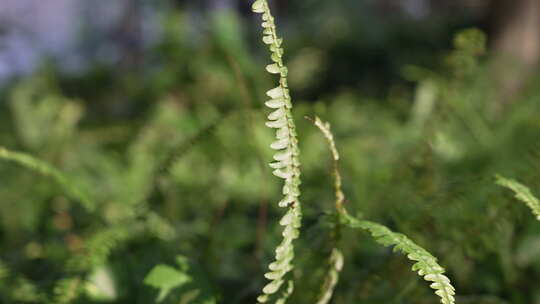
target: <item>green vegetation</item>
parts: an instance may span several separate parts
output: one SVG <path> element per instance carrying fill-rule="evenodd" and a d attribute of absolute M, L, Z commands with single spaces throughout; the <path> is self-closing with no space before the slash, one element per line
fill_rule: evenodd
<path fill-rule="evenodd" d="M 531 210 L 538 220 L 540 220 L 540 201 L 531 193 L 530 189 L 525 186 L 514 180 L 505 178 L 500 176 L 496 176 L 497 180 L 496 182 L 497 184 L 510 189 L 515 192 L 515 197 L 525 203 Z"/>
<path fill-rule="evenodd" d="M 357 219 L 349 215 L 347 211 L 343 206 L 344 196 L 341 186 L 341 175 L 338 168 L 339 153 L 338 153 L 335 142 L 328 123 L 323 123 L 317 116 L 313 122 L 322 132 L 327 140 L 334 162 L 334 170 L 336 201 L 336 218 L 338 222 L 333 224 L 338 228 L 342 221 L 346 225 L 352 228 L 359 228 L 369 231 L 376 241 L 385 246 L 395 246 L 393 250 L 403 252 L 411 260 L 416 262 L 412 269 L 415 271 L 427 281 L 433 281 L 430 287 L 436 290 L 436 294 L 441 298 L 441 303 L 446 304 L 454 303 L 455 288 L 450 284 L 450 280 L 443 273 L 446 271 L 437 263 L 437 259 L 423 248 L 419 246 L 402 234 L 396 233 L 384 226 L 377 223 L 364 220 Z M 336 252 L 341 255 L 339 249 L 334 248 L 330 257 L 330 261 L 338 259 L 338 263 L 342 264 L 341 258 L 335 256 Z M 325 287 L 332 284 L 325 284 L 322 294 L 324 298 L 330 298 L 332 291 Z M 338 275 L 333 270 L 340 267 L 334 267 L 330 271 L 328 276 L 330 281 Z"/>
<path fill-rule="evenodd" d="M 527 209 L 516 203 L 509 192 L 496 184 L 510 189 L 539 217 L 539 203 L 527 186 L 502 176 L 514 176 L 533 189 L 540 187 L 539 86 L 532 85 L 508 102 L 500 101 L 484 34 L 475 28 L 457 32 L 452 50 L 441 54 L 438 66 L 403 65 L 403 79 L 391 84 L 384 95 L 368 94 L 355 84 L 334 88 L 317 82 L 323 65 L 352 58 L 331 58 L 331 49 L 305 50 L 304 41 L 291 39 L 289 72 L 284 63 L 283 40 L 277 36 L 276 23 L 266 0 L 256 0 L 252 9 L 262 17 L 263 41 L 269 49 L 272 63 L 261 73 L 265 65 L 259 45 L 246 46 L 259 21 L 246 22 L 231 12 L 219 12 L 209 16 L 208 40 L 194 40 L 186 16 L 174 9 L 166 20 L 165 41 L 152 50 L 159 72 L 95 70 L 79 77 L 64 75 L 50 65 L 3 88 L 0 104 L 0 303 L 320 303 L 423 303 L 529 304 L 540 303 L 540 225 Z M 279 86 L 272 85 L 272 76 L 279 76 Z M 404 254 L 394 256 L 386 246 Z M 331 149 L 330 171 L 326 152 Z M 271 100 L 261 100 L 264 90 Z"/>
<path fill-rule="evenodd" d="M 258 0 L 253 3 L 253 12 L 262 14 L 263 42 L 269 46 L 273 63 L 266 66 L 268 73 L 280 75 L 279 85 L 266 93 L 271 99 L 265 103 L 273 112 L 268 115 L 267 127 L 276 129 L 276 141 L 269 146 L 274 150 L 278 151 L 273 157 L 275 161 L 269 165 L 274 169 L 273 174 L 278 177 L 284 179 L 282 192 L 284 196 L 278 203 L 278 207 L 288 207 L 288 211 L 278 223 L 285 227 L 282 233 L 283 239 L 279 246 L 275 248 L 275 261 L 269 265 L 269 272 L 265 274 L 266 278 L 272 281 L 263 288 L 263 294 L 256 299 L 260 303 L 270 302 L 272 295 L 277 293 L 283 285 L 283 290 L 274 303 L 285 303 L 294 290 L 293 280 L 284 278 L 293 269 L 294 249 L 293 241 L 299 237 L 302 216 L 301 205 L 299 200 L 300 192 L 299 187 L 301 183 L 300 176 L 300 169 L 298 139 L 296 132 L 296 126 L 292 113 L 292 104 L 287 79 L 288 69 L 283 63 L 282 57 L 284 52 L 281 46 L 283 42 L 282 38 L 278 38 L 273 16 L 266 0 Z"/>

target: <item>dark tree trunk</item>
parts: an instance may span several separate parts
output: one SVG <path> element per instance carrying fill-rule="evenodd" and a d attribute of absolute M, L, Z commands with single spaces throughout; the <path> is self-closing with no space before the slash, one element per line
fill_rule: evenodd
<path fill-rule="evenodd" d="M 536 0 L 517 0 L 513 1 L 503 0 L 492 0 L 491 5 L 491 18 L 493 31 L 495 35 L 494 45 L 496 50 L 504 55 L 511 56 L 520 61 L 528 65 L 534 65 L 538 64 L 540 57 L 540 1 Z"/>
<path fill-rule="evenodd" d="M 120 68 L 126 70 L 131 70 L 135 69 L 141 65 L 143 57 L 143 47 L 141 5 L 140 1 L 125 1 L 125 7 L 122 16 L 117 25 L 114 35 L 119 47 L 122 57 L 120 61 Z"/>
<path fill-rule="evenodd" d="M 489 4 L 489 14 L 491 30 L 492 44 L 496 57 L 494 68 L 496 69 L 497 81 L 502 91 L 501 96 L 502 102 L 507 103 L 516 97 L 526 84 L 526 82 L 540 62 L 540 0 L 491 0 Z"/>

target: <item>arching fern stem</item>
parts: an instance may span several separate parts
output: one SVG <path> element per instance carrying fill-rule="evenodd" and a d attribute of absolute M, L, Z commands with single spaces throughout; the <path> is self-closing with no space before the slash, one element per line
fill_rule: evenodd
<path fill-rule="evenodd" d="M 411 260 L 415 262 L 411 268 L 427 281 L 432 282 L 429 286 L 435 290 L 435 294 L 440 297 L 441 304 L 455 304 L 455 289 L 451 284 L 449 278 L 444 274 L 445 270 L 438 264 L 437 259 L 426 250 L 409 239 L 406 235 L 394 232 L 383 225 L 373 222 L 353 217 L 349 214 L 343 205 L 344 199 L 344 195 L 341 189 L 341 176 L 339 172 L 338 164 L 339 156 L 329 124 L 323 122 L 317 117 L 311 121 L 321 130 L 327 142 L 333 157 L 333 173 L 335 180 L 335 185 L 337 218 L 342 224 L 352 228 L 357 228 L 365 230 L 369 232 L 375 241 L 385 246 L 394 246 L 394 251 L 398 251 L 403 253 Z M 325 304 L 330 300 L 339 272 L 336 272 L 336 267 L 329 269 L 326 281 L 322 288 L 318 304 Z M 333 280 L 334 284 L 325 283 Z M 329 260 L 332 262 L 332 255 Z"/>

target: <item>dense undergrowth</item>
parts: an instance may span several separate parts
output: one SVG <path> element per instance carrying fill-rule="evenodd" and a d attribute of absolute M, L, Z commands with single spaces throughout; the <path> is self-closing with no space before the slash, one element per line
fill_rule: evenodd
<path fill-rule="evenodd" d="M 101 114 L 100 110 L 123 111 L 117 92 L 96 92 L 92 101 L 79 100 L 67 87 L 76 80 L 63 79 L 47 68 L 5 90 L 0 117 L 0 303 L 153 303 L 157 299 L 165 303 L 253 303 L 268 281 L 262 276 L 281 239 L 281 184 L 268 166 L 274 134 L 263 124 L 268 114 L 260 97 L 273 81 L 261 72 L 265 64 L 252 56 L 245 42 L 235 33 L 242 33 L 236 19 L 227 14 L 214 17 L 213 42 L 198 48 L 183 44 L 186 33 L 171 32 L 169 41 L 155 51 L 168 66 L 152 77 L 128 80 L 146 84 L 144 93 L 156 101 L 139 107 L 137 86 L 129 86 L 126 98 L 134 101 L 129 119 L 118 120 Z M 338 147 L 347 218 L 339 224 L 368 229 L 377 235 L 393 235 L 371 219 L 403 234 L 436 256 L 457 289 L 456 303 L 540 303 L 540 226 L 528 209 L 512 198 L 512 193 L 496 185 L 495 174 L 516 178 L 538 194 L 540 161 L 539 87 L 532 86 L 510 103 L 501 103 L 485 47 L 485 38 L 478 30 L 467 30 L 455 35 L 454 48 L 446 53 L 437 69 L 405 65 L 402 76 L 415 85 L 410 95 L 397 86 L 381 99 L 368 98 L 351 86 L 313 100 L 295 100 L 294 109 L 302 166 L 303 223 L 295 243 L 295 265 L 287 275 L 295 284 L 289 303 L 325 303 L 320 286 L 332 287 L 333 303 L 438 303 L 437 297 L 411 270 L 406 258 L 377 245 L 369 235 L 346 229 L 336 230 L 333 183 L 326 143 L 312 123 L 302 117 L 316 115 L 331 123 Z M 292 66 L 289 75 L 292 90 L 305 84 Z M 514 183 L 499 177 L 498 182 L 518 191 L 525 191 Z"/>

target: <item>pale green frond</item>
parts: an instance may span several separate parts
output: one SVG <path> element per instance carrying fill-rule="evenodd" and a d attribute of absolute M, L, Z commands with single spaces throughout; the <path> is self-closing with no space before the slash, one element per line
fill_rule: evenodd
<path fill-rule="evenodd" d="M 330 151 L 334 160 L 337 161 L 341 158 L 340 157 L 335 143 L 334 137 L 330 129 L 330 124 L 327 122 L 323 122 L 319 117 L 315 116 L 315 119 L 313 119 L 307 118 L 311 120 L 313 120 L 312 121 L 316 127 L 318 127 L 327 141 Z"/>
<path fill-rule="evenodd" d="M 51 177 L 53 179 L 61 186 L 65 189 L 67 195 L 71 196 L 75 200 L 80 202 L 86 208 L 91 211 L 95 209 L 95 205 L 86 193 L 77 187 L 71 180 L 71 179 L 59 170 L 48 164 L 30 155 L 24 153 L 12 151 L 0 146 L 0 159 L 2 159 L 16 163 L 31 170 L 33 170 L 45 176 Z"/>
<path fill-rule="evenodd" d="M 335 143 L 333 135 L 330 130 L 330 125 L 317 118 L 309 119 L 320 129 L 328 143 L 333 159 L 334 188 L 336 196 L 336 208 L 338 212 L 338 218 L 343 222 L 336 225 L 344 224 L 354 228 L 359 228 L 369 231 L 376 241 L 386 246 L 394 246 L 394 251 L 400 251 L 406 254 L 409 259 L 416 262 L 412 268 L 415 271 L 427 281 L 432 282 L 429 286 L 435 290 L 435 294 L 441 298 L 441 303 L 446 304 L 451 304 L 455 303 L 454 295 L 455 291 L 454 287 L 450 284 L 450 280 L 444 274 L 444 269 L 437 263 L 437 259 L 424 249 L 413 242 L 403 234 L 393 232 L 385 226 L 373 222 L 355 219 L 349 215 L 343 205 L 344 199 L 344 195 L 341 188 L 341 178 L 338 165 L 339 155 Z M 322 294 L 319 300 L 318 304 L 326 304 L 331 298 L 334 286 L 336 284 L 343 259 L 341 255 L 341 262 L 337 257 L 334 261 L 339 267 L 331 268 L 328 274 L 322 289 Z M 336 248 L 333 252 L 335 255 Z"/>
<path fill-rule="evenodd" d="M 363 220 L 359 220 L 347 214 L 344 217 L 344 223 L 352 228 L 358 228 L 369 231 L 372 236 L 374 237 L 375 241 L 385 246 L 394 246 L 394 251 L 399 251 L 406 254 L 407 258 L 415 262 L 411 268 L 427 281 L 431 282 L 430 287 L 435 290 L 435 294 L 440 297 L 441 304 L 451 304 L 455 303 L 455 289 L 452 285 L 448 277 L 444 275 L 445 269 L 439 265 L 436 258 L 423 248 L 415 243 L 403 234 L 394 232 L 382 225 L 374 222 Z"/>
<path fill-rule="evenodd" d="M 274 175 L 284 180 L 283 191 L 284 196 L 278 203 L 279 207 L 290 208 L 279 223 L 283 226 L 283 240 L 276 250 L 275 261 L 269 265 L 270 271 L 264 275 L 270 282 L 264 286 L 262 295 L 257 298 L 259 303 L 265 303 L 275 296 L 274 303 L 284 303 L 293 291 L 293 282 L 284 277 L 293 269 L 292 261 L 294 257 L 294 248 L 293 241 L 298 237 L 301 218 L 301 206 L 299 200 L 300 171 L 299 152 L 295 123 L 291 112 L 292 104 L 287 83 L 287 69 L 282 61 L 283 51 L 282 45 L 283 40 L 277 36 L 275 23 L 266 0 L 256 0 L 252 5 L 253 12 L 262 14 L 262 21 L 263 33 L 262 41 L 267 45 L 270 52 L 270 59 L 274 62 L 266 65 L 266 72 L 279 75 L 279 85 L 265 93 L 272 99 L 264 103 L 273 111 L 267 116 L 266 126 L 276 130 L 276 140 L 269 147 L 277 152 L 274 156 L 275 162 L 270 163 Z"/>
<path fill-rule="evenodd" d="M 265 303 L 269 301 L 271 295 L 276 294 L 285 283 L 285 275 L 293 269 L 294 249 L 293 241 L 299 236 L 299 230 L 301 218 L 300 208 L 296 207 L 297 208 L 290 208 L 280 221 L 280 225 L 284 226 L 284 229 L 282 233 L 283 239 L 279 246 L 275 250 L 276 257 L 274 262 L 269 265 L 269 269 L 270 271 L 265 274 L 265 278 L 272 280 L 264 286 L 262 295 L 257 298 L 259 303 Z M 286 286 L 286 290 L 280 294 L 276 302 L 284 303 L 292 291 L 293 287 L 291 280 Z"/>
<path fill-rule="evenodd" d="M 82 289 L 82 282 L 83 282 L 81 278 L 77 276 L 78 277 L 71 277 L 62 279 L 58 281 L 54 288 L 54 295 L 53 300 L 49 303 L 54 304 L 67 304 L 72 303 L 80 296 Z"/>
<path fill-rule="evenodd" d="M 342 188 L 342 182 L 341 175 L 339 171 L 339 154 L 335 142 L 334 137 L 330 129 L 330 125 L 328 122 L 324 123 L 318 116 L 313 119 L 306 117 L 309 120 L 319 129 L 327 141 L 328 147 L 331 153 L 333 162 L 332 171 L 334 179 L 335 205 L 337 213 L 336 219 L 338 219 L 334 228 L 334 237 L 337 244 L 339 242 L 340 236 L 341 223 L 338 218 L 347 212 L 343 206 L 345 197 Z M 339 280 L 340 273 L 343 267 L 344 262 L 344 258 L 340 250 L 336 247 L 334 247 L 330 256 L 328 259 L 329 266 L 316 304 L 325 304 L 329 303 L 333 295 L 336 286 Z"/>
<path fill-rule="evenodd" d="M 341 175 L 339 172 L 339 153 L 334 140 L 334 136 L 330 130 L 330 124 L 327 122 L 323 122 L 319 117 L 315 116 L 315 120 L 307 116 L 306 119 L 310 120 L 321 132 L 326 140 L 329 149 L 332 156 L 332 171 L 334 178 L 335 206 L 338 214 L 337 219 L 343 214 L 346 213 L 343 203 L 345 200 L 345 196 L 341 187 Z M 337 247 L 334 247 L 328 259 L 328 269 L 316 304 L 325 304 L 329 303 L 339 280 L 339 276 L 343 267 L 344 260 L 343 255 Z M 341 224 L 339 220 L 335 223 L 334 236 L 336 243 L 339 242 L 340 229 Z"/>
<path fill-rule="evenodd" d="M 336 208 L 339 213 L 345 212 L 343 205 L 345 200 L 344 194 L 342 190 L 342 180 L 341 175 L 339 169 L 339 161 L 340 157 L 335 142 L 334 137 L 331 131 L 329 122 L 323 122 L 320 118 L 316 116 L 314 120 L 306 116 L 306 119 L 312 121 L 315 126 L 321 131 L 327 142 L 329 149 L 331 153 L 333 162 L 333 166 L 332 171 L 334 179 L 335 205 Z"/>
<path fill-rule="evenodd" d="M 294 283 L 292 280 L 288 280 L 286 284 L 287 288 L 283 290 L 281 294 L 276 301 L 276 304 L 282 304 L 286 303 L 286 301 L 292 293 L 294 290 Z"/>
<path fill-rule="evenodd" d="M 537 197 L 534 196 L 528 187 L 525 186 L 513 179 L 509 179 L 496 174 L 496 184 L 507 188 L 511 190 L 515 193 L 515 197 L 519 200 L 525 203 L 531 210 L 538 220 L 540 220 L 540 202 Z"/>
<path fill-rule="evenodd" d="M 344 264 L 344 258 L 342 252 L 337 248 L 333 248 L 333 249 L 328 262 L 328 271 L 321 289 L 321 293 L 316 303 L 319 304 L 325 304 L 329 303 L 333 295 L 334 291 L 339 279 L 339 276 Z"/>

